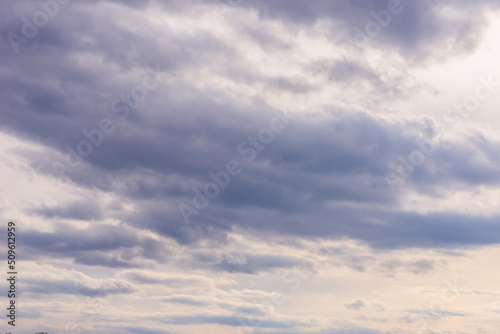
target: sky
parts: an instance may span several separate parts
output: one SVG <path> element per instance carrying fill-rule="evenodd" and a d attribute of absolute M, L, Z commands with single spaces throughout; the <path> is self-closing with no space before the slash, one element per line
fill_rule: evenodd
<path fill-rule="evenodd" d="M 6 233 L 8 220 L 17 223 L 17 316 L 15 333 L 189 334 L 476 334 L 499 333 L 500 291 L 498 287 L 500 246 L 500 116 L 496 107 L 500 102 L 500 1 L 365 0 L 269 0 L 86 0 L 2 0 L 0 4 L 0 213 Z M 0 331 L 13 330 L 4 317 Z"/>

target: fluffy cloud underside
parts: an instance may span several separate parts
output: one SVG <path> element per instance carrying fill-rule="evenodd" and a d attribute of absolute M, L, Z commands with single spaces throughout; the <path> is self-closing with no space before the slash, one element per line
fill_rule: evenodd
<path fill-rule="evenodd" d="M 415 114 L 412 105 L 433 96 L 434 88 L 414 73 L 471 54 L 479 48 L 491 15 L 497 12 L 497 1 L 267 1 L 155 1 L 17 2 L 8 0 L 0 3 L 0 109 L 0 132 L 18 141 L 3 152 L 48 184 L 69 191 L 22 206 L 22 215 L 50 223 L 43 227 L 31 226 L 21 236 L 30 252 L 26 259 L 52 258 L 84 267 L 133 270 L 152 264 L 182 263 L 187 270 L 206 270 L 234 274 L 254 274 L 294 267 L 300 262 L 301 255 L 268 253 L 256 247 L 241 255 L 212 252 L 216 248 L 229 245 L 232 232 L 258 236 L 263 244 L 279 238 L 289 248 L 303 241 L 326 237 L 336 241 L 354 240 L 378 252 L 411 249 L 455 249 L 500 244 L 499 213 L 464 212 L 461 204 L 449 205 L 456 193 L 493 191 L 500 182 L 499 134 L 473 124 L 449 135 L 424 110 Z M 69 294 L 91 296 L 132 294 L 137 290 L 121 281 L 109 286 L 72 276 L 47 291 L 44 281 L 29 281 L 29 293 Z M 367 264 L 385 273 L 397 267 L 414 275 L 433 271 L 439 262 L 419 257 L 404 263 L 391 259 L 377 265 L 361 257 L 351 257 L 349 267 L 363 273 Z M 241 326 L 235 314 L 196 314 L 166 317 L 162 322 L 169 325 L 201 324 Z M 293 330 L 299 322 L 276 318 L 262 326 L 265 333 Z M 150 278 L 137 274 L 125 276 L 128 282 L 177 286 L 173 278 Z M 212 305 L 189 295 L 164 299 L 167 304 L 195 307 Z M 354 312 L 370 308 L 368 300 L 352 299 L 339 304 L 342 309 Z M 411 205 L 413 200 L 428 203 L 425 209 Z M 338 333 L 364 332 L 347 326 Z M 127 333 L 147 333 L 131 325 Z M 176 251 L 180 244 L 186 254 Z M 6 157 L 5 166 L 14 166 Z M 366 328 L 365 333 L 380 333 Z"/>

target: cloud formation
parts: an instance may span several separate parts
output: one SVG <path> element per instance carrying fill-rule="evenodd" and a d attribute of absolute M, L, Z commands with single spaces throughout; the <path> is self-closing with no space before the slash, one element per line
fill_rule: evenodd
<path fill-rule="evenodd" d="M 398 333 L 419 323 L 460 318 L 449 331 L 483 330 L 467 307 L 418 310 L 408 303 L 438 305 L 394 284 L 398 278 L 413 286 L 421 279 L 436 285 L 470 254 L 491 259 L 500 240 L 497 185 L 500 181 L 497 118 L 492 111 L 497 104 L 500 78 L 493 61 L 497 57 L 498 3 L 488 0 L 471 3 L 464 1 L 300 1 L 294 0 L 132 1 L 120 0 L 9 2 L 0 3 L 0 101 L 1 171 L 4 176 L 1 213 L 22 222 L 20 236 L 30 274 L 26 277 L 27 332 L 36 327 L 36 319 L 62 314 L 65 321 L 89 332 L 144 333 L 232 332 L 253 329 L 257 333 Z M 99 306 L 100 318 L 70 320 L 82 296 L 95 299 L 113 296 L 109 303 Z M 491 292 L 477 293 L 493 312 L 499 311 Z M 48 310 L 38 308 L 45 295 L 55 299 Z M 495 291 L 493 286 L 471 286 L 461 291 Z M 57 322 L 48 330 L 65 331 L 67 323 Z M 145 313 L 152 324 L 137 326 Z M 488 320 L 483 326 L 491 331 L 495 324 Z M 432 332 L 445 333 L 437 323 Z M 301 311 L 311 304 L 311 315 Z M 120 305 L 133 305 L 120 313 Z M 338 312 L 334 318 L 325 309 Z"/>

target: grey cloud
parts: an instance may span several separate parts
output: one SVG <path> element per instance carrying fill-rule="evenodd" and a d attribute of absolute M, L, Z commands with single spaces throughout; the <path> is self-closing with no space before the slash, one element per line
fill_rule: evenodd
<path fill-rule="evenodd" d="M 120 259 L 118 255 L 102 254 L 98 252 L 94 252 L 90 250 L 86 250 L 84 254 L 78 255 L 74 255 L 74 259 L 75 263 L 77 263 L 92 266 L 99 266 L 111 268 L 134 268 L 139 266 L 139 265 Z"/>
<path fill-rule="evenodd" d="M 80 282 L 76 282 L 67 280 L 49 281 L 37 278 L 36 280 L 24 279 L 26 286 L 25 291 L 30 293 L 47 294 L 63 294 L 80 295 L 92 297 L 104 296 L 110 294 L 126 294 L 131 293 L 135 290 L 128 285 L 124 283 L 117 282 L 107 286 L 91 287 L 87 286 Z"/>
<path fill-rule="evenodd" d="M 171 334 L 172 332 L 165 331 L 164 329 L 158 330 L 149 329 L 145 328 L 137 327 L 125 327 L 124 329 L 130 332 L 130 333 L 139 334 Z"/>
<path fill-rule="evenodd" d="M 226 325 L 236 327 L 247 324 L 245 319 L 240 317 L 232 316 L 228 316 L 206 315 L 198 314 L 191 316 L 183 316 L 171 317 L 161 321 L 165 323 L 178 324 L 215 324 Z M 300 324 L 297 322 L 270 320 L 263 319 L 262 323 L 253 327 L 262 328 L 292 328 Z"/>
<path fill-rule="evenodd" d="M 455 2 L 447 1 L 442 2 L 401 0 L 398 7 L 403 9 L 398 13 L 391 15 L 389 23 L 385 27 L 378 23 L 379 32 L 375 37 L 365 39 L 371 40 L 370 47 L 392 48 L 419 62 L 433 52 L 431 45 L 441 45 L 451 40 L 450 49 L 461 52 L 468 51 L 476 46 L 482 31 L 485 13 L 489 9 L 497 9 L 499 4 L 494 1 L 483 1 L 472 3 L 464 1 Z M 388 9 L 389 0 L 365 1 L 344 1 L 332 2 L 325 0 L 309 1 L 305 3 L 299 0 L 282 0 L 270 2 L 259 0 L 244 3 L 246 6 L 256 9 L 265 18 L 279 20 L 289 25 L 301 24 L 307 26 L 321 20 L 329 20 L 335 23 L 331 38 L 345 45 L 354 45 L 353 39 L 358 35 L 355 28 L 359 29 L 365 33 L 366 26 L 370 21 L 377 22 L 372 13 Z M 467 14 L 460 18 L 453 18 L 443 15 L 443 7 L 450 5 Z"/>
<path fill-rule="evenodd" d="M 88 250 L 108 250 L 119 247 L 126 247 L 135 244 L 138 240 L 138 236 L 133 233 L 130 229 L 124 228 L 114 228 L 108 225 L 95 224 L 92 226 L 82 230 L 70 227 L 69 225 L 60 223 L 56 225 L 56 233 L 45 232 L 26 231 L 23 237 L 30 245 L 41 247 L 49 251 L 65 253 L 69 251 Z"/>
<path fill-rule="evenodd" d="M 334 329 L 329 330 L 329 333 L 334 334 L 377 334 L 388 333 L 386 332 L 382 332 L 378 330 L 374 329 L 362 328 L 357 327 L 357 328 Z"/>
<path fill-rule="evenodd" d="M 500 244 L 499 216 L 442 211 L 426 213 L 406 209 L 407 194 L 437 201 L 450 192 L 499 186 L 500 176 L 499 139 L 481 137 L 481 129 L 444 143 L 432 118 L 411 116 L 405 111 L 390 120 L 387 114 L 410 100 L 417 87 L 411 77 L 412 70 L 475 50 L 480 43 L 489 11 L 497 11 L 497 1 L 402 1 L 403 10 L 362 49 L 353 45 L 354 28 L 363 29 L 377 11 L 385 9 L 389 1 L 265 0 L 242 1 L 235 7 L 228 1 L 180 1 L 89 0 L 69 3 L 14 54 L 8 33 L 21 31 L 23 15 L 30 18 L 39 7 L 38 1 L 5 1 L 0 4 L 0 101 L 0 131 L 13 138 L 8 156 L 27 163 L 34 171 L 18 166 L 17 171 L 34 174 L 52 187 L 63 186 L 58 199 L 22 207 L 24 216 L 48 221 L 51 232 L 23 229 L 18 237 L 26 259 L 35 261 L 49 259 L 101 274 L 110 272 L 150 290 L 160 287 L 183 294 L 159 298 L 162 307 L 195 308 L 196 313 L 149 316 L 147 326 L 124 325 L 115 331 L 135 333 L 156 333 L 158 328 L 197 325 L 241 326 L 243 317 L 259 311 L 245 303 L 214 301 L 225 313 L 207 315 L 202 308 L 214 304 L 188 295 L 208 291 L 220 282 L 200 273 L 242 279 L 235 284 L 257 280 L 257 275 L 297 266 L 295 255 L 252 249 L 233 249 L 235 236 L 257 235 L 269 247 L 274 240 L 305 251 L 300 242 L 324 238 L 355 241 L 369 246 L 367 251 L 323 249 L 331 263 L 360 272 L 392 273 L 401 270 L 419 275 L 436 269 L 440 262 L 423 258 L 401 261 L 390 256 L 378 258 L 367 252 L 428 248 L 451 254 L 469 248 Z M 134 288 L 120 281 L 106 284 L 99 280 L 62 279 L 49 280 L 42 278 L 24 280 L 26 294 L 97 296 L 134 293 Z M 308 111 L 296 116 L 253 160 L 237 150 L 241 142 L 250 149 L 249 136 L 257 135 L 277 113 L 274 98 L 287 103 L 280 93 L 313 102 L 305 107 L 289 103 L 290 112 Z M 194 190 L 212 181 L 209 173 L 223 170 L 229 160 L 239 161 L 243 170 L 187 225 L 179 213 L 178 204 L 193 205 Z M 398 156 L 406 156 L 417 148 L 416 139 L 436 141 L 436 151 L 393 193 L 383 177 Z M 87 137 L 82 131 L 96 129 L 103 118 L 110 118 L 114 127 L 76 167 L 67 170 L 65 175 L 54 175 L 53 162 L 69 164 L 68 147 L 73 150 Z M 124 99 L 155 70 L 162 82 L 134 107 L 122 100 L 117 106 L 131 113 L 124 119 L 113 107 L 115 99 Z M 307 333 L 308 323 L 273 316 L 265 319 L 255 333 Z M 374 329 L 343 325 L 322 329 L 322 333 L 382 333 Z M 335 46 L 335 55 L 311 56 L 303 39 L 319 42 L 326 48 Z M 107 201 L 88 199 L 64 202 L 64 192 L 96 192 Z M 397 57 L 396 69 L 381 68 L 369 58 L 373 49 L 389 62 Z M 359 311 L 369 308 L 383 312 L 384 308 L 360 299 L 343 306 Z M 289 54 L 293 63 L 291 70 L 271 67 Z M 168 263 L 185 275 L 158 273 Z M 433 314 L 436 318 L 469 316 L 461 313 L 446 312 Z M 324 97 L 330 86 L 346 95 Z M 446 15 L 446 6 L 454 7 L 456 15 Z M 210 13 L 220 21 L 206 25 Z"/>
<path fill-rule="evenodd" d="M 351 303 L 344 304 L 347 308 L 356 310 L 360 310 L 366 307 L 366 306 L 363 300 L 358 299 L 358 300 L 355 301 Z"/>
<path fill-rule="evenodd" d="M 37 208 L 30 209 L 30 212 L 36 215 L 39 215 L 48 218 L 62 218 L 67 219 L 90 220 L 94 220 L 101 219 L 102 215 L 102 212 L 98 204 L 90 201 L 83 201 L 77 202 L 70 203 L 64 206 L 48 207 L 46 205 L 42 205 Z"/>
<path fill-rule="evenodd" d="M 210 305 L 206 302 L 197 300 L 193 298 L 181 297 L 171 297 L 173 298 L 168 298 L 162 299 L 163 302 L 167 302 L 170 303 L 187 305 L 194 306 L 205 306 Z"/>
<path fill-rule="evenodd" d="M 399 153 L 411 152 L 417 147 L 413 140 L 420 137 L 425 129 L 415 125 L 414 133 L 365 115 L 341 114 L 319 124 L 303 119 L 296 120 L 294 125 L 281 134 L 261 153 L 254 163 L 244 163 L 242 175 L 234 177 L 226 189 L 198 216 L 194 216 L 190 225 L 184 224 L 175 203 L 191 204 L 194 194 L 191 189 L 211 181 L 208 172 L 222 170 L 227 160 L 236 159 L 244 160 L 237 152 L 237 145 L 249 134 L 256 133 L 247 126 L 238 129 L 243 120 L 227 118 L 225 127 L 201 118 L 199 123 L 169 123 L 169 135 L 143 136 L 138 132 L 116 134 L 135 138 L 122 141 L 112 138 L 89 158 L 91 168 L 78 168 L 68 177 L 87 187 L 96 187 L 122 196 L 124 202 L 140 203 L 136 213 L 117 216 L 120 220 L 134 227 L 146 227 L 186 244 L 204 238 L 223 241 L 233 224 L 248 228 L 266 229 L 310 236 L 327 235 L 347 236 L 366 241 L 376 247 L 445 247 L 466 244 L 480 245 L 499 242 L 492 234 L 480 231 L 495 231 L 494 217 L 470 217 L 446 213 L 426 215 L 394 211 L 390 214 L 379 205 L 397 205 L 397 193 L 391 193 L 383 176 L 387 169 L 387 162 Z M 466 147 L 441 148 L 410 179 L 424 192 L 438 196 L 440 187 L 446 185 L 449 190 L 464 184 L 474 185 L 498 183 L 499 177 L 494 164 L 483 164 L 480 159 L 470 158 L 479 155 L 485 155 L 495 162 L 500 157 L 488 147 L 493 143 L 474 143 L 474 149 Z M 201 137 L 206 144 L 201 149 L 191 145 L 192 141 L 179 141 L 174 138 L 181 133 L 191 133 Z M 484 227 L 480 230 L 466 222 L 473 220 Z M 355 204 L 361 206 L 354 212 L 349 208 Z M 260 161 L 267 161 L 271 165 L 265 168 Z M 449 168 L 433 168 L 441 164 Z M 199 128 L 202 121 L 206 129 Z M 236 132 L 245 134 L 237 137 Z"/>
<path fill-rule="evenodd" d="M 277 256 L 267 255 L 263 256 L 253 255 L 245 255 L 245 260 L 242 264 L 234 261 L 230 261 L 226 256 L 222 262 L 216 265 L 217 270 L 221 270 L 233 273 L 239 273 L 256 274 L 260 271 L 266 271 L 278 268 L 288 268 L 292 267 L 296 265 L 298 261 L 288 257 L 284 256 Z"/>
<path fill-rule="evenodd" d="M 23 235 L 23 242 L 26 242 L 30 249 L 35 250 L 32 254 L 48 254 L 56 258 L 73 257 L 76 263 L 116 268 L 126 268 L 138 266 L 137 259 L 153 259 L 159 262 L 165 262 L 168 251 L 163 243 L 150 238 L 139 237 L 133 230 L 125 226 L 112 226 L 96 223 L 84 229 L 77 229 L 63 223 L 57 223 L 54 232 L 39 232 L 31 230 L 26 230 Z"/>
<path fill-rule="evenodd" d="M 471 315 L 469 314 L 456 312 L 441 310 L 408 310 L 407 312 L 419 314 L 425 315 L 424 316 L 429 319 L 436 320 L 441 319 L 447 317 L 466 317 Z"/>
<path fill-rule="evenodd" d="M 399 260 L 391 260 L 385 261 L 379 264 L 379 268 L 390 276 L 391 276 L 399 272 L 410 272 L 414 274 L 420 274 L 428 272 L 434 270 L 436 266 L 436 260 L 420 259 L 421 260 L 407 262 L 403 262 Z"/>
<path fill-rule="evenodd" d="M 140 203 L 138 211 L 130 215 L 118 215 L 119 219 L 132 226 L 149 228 L 182 243 L 189 243 L 203 238 L 224 241 L 226 234 L 234 224 L 247 228 L 265 229 L 309 236 L 328 235 L 347 236 L 366 241 L 376 247 L 426 247 L 491 244 L 499 241 L 492 234 L 480 231 L 495 231 L 494 217 L 476 217 L 445 213 L 435 214 L 398 213 L 397 209 L 390 213 L 380 207 L 398 204 L 398 194 L 390 191 L 383 176 L 388 169 L 387 164 L 395 156 L 409 152 L 419 147 L 413 141 L 417 138 L 426 139 L 429 127 L 416 122 L 403 130 L 398 126 L 364 115 L 337 114 L 321 124 L 300 118 L 261 152 L 254 163 L 247 163 L 237 152 L 237 145 L 259 129 L 258 123 L 265 125 L 269 115 L 253 120 L 254 130 L 236 116 L 228 117 L 222 125 L 202 117 L 198 123 L 168 123 L 169 134 L 143 135 L 136 130 L 131 133 L 123 132 L 116 135 L 137 138 L 120 140 L 112 138 L 89 158 L 90 168 L 77 168 L 68 176 L 85 187 L 96 187 L 122 196 L 124 202 Z M 433 155 L 409 180 L 425 193 L 437 197 L 442 186 L 446 186 L 449 190 L 467 184 L 471 186 L 498 183 L 500 174 L 494 164 L 486 164 L 474 156 L 487 156 L 492 161 L 498 161 L 499 155 L 491 149 L 493 143 L 474 143 L 474 149 L 465 146 L 439 147 Z M 184 224 L 175 203 L 191 204 L 194 194 L 191 189 L 211 181 L 208 172 L 222 170 L 229 159 L 241 159 L 244 170 L 243 174 L 232 178 L 227 188 L 198 216 L 193 216 L 191 225 Z M 180 141 L 175 137 L 190 134 L 204 140 L 204 147 L 196 148 L 190 140 Z M 467 221 L 474 221 L 484 227 L 479 230 Z M 359 210 L 351 211 L 351 205 L 359 205 Z M 261 161 L 267 161 L 269 166 L 261 165 Z M 448 167 L 436 169 L 436 164 Z"/>
<path fill-rule="evenodd" d="M 237 151 L 239 144 L 268 124 L 274 109 L 258 97 L 246 103 L 215 87 L 204 88 L 177 75 L 183 71 L 193 71 L 212 64 L 225 75 L 222 62 L 236 60 L 238 56 L 224 40 L 207 32 L 194 36 L 162 29 L 161 42 L 139 29 L 127 29 L 104 15 L 89 16 L 84 4 L 67 7 L 28 44 L 18 57 L 3 55 L 2 97 L 9 112 L 0 114 L 2 130 L 45 145 L 46 152 L 16 152 L 38 166 L 41 173 L 52 175 L 52 161 L 65 162 L 66 146 L 74 148 L 84 137 L 81 130 L 92 130 L 103 117 L 111 118 L 117 128 L 78 166 L 61 179 L 89 189 L 97 189 L 117 197 L 121 203 L 133 205 L 137 210 L 129 214 L 116 210 L 75 207 L 37 207 L 26 210 L 34 214 L 61 219 L 113 218 L 132 228 L 148 229 L 186 245 L 206 238 L 222 245 L 233 227 L 271 231 L 308 237 L 326 236 L 354 238 L 380 248 L 477 246 L 497 243 L 495 217 L 470 216 L 447 213 L 421 214 L 398 211 L 399 194 L 390 192 L 384 178 L 388 162 L 417 148 L 414 139 L 435 139 L 435 125 L 417 117 L 392 122 L 352 110 L 329 109 L 320 117 L 299 116 L 251 162 Z M 490 185 L 500 182 L 498 163 L 500 159 L 495 142 L 486 140 L 439 148 L 408 180 L 420 193 L 437 198 L 444 187 L 450 192 L 456 187 Z M 162 261 L 164 250 L 154 242 L 145 242 L 116 228 L 109 228 L 107 237 L 90 232 L 90 238 L 62 229 L 58 234 L 78 241 L 73 244 L 51 234 L 27 234 L 33 246 L 51 252 L 66 250 L 80 263 L 125 266 L 133 264 L 117 255 L 81 254 L 86 250 L 104 250 L 141 246 L 144 256 Z M 300 17 L 300 23 L 309 24 L 324 16 L 351 24 L 367 17 L 367 11 L 385 7 L 385 1 L 368 4 L 316 1 L 306 5 L 298 1 L 266 3 L 256 1 L 242 4 L 238 9 L 267 7 L 262 15 L 283 19 L 289 25 L 291 18 Z M 244 170 L 189 224 L 185 224 L 177 208 L 178 203 L 192 204 L 193 189 L 211 181 L 208 172 L 223 170 L 225 163 L 232 158 L 240 161 Z M 132 70 L 143 74 L 157 65 L 168 79 L 131 113 L 129 119 L 121 120 L 109 110 L 112 101 L 142 81 L 141 75 L 131 75 Z M 402 30 L 394 39 L 412 36 L 414 43 L 441 34 L 429 24 L 429 32 L 413 37 L 411 28 L 435 19 L 436 5 L 423 1 L 414 13 L 416 21 L 406 29 L 398 29 L 397 21 L 387 29 Z M 328 65 L 334 78 L 345 80 L 359 76 L 377 83 L 377 75 L 354 60 L 349 59 Z M 219 270 L 254 273 L 260 270 L 288 266 L 291 262 L 258 260 L 255 265 L 219 264 Z M 263 82 L 291 91 L 303 92 L 311 89 L 293 79 L 267 76 Z M 92 65 L 76 61 L 74 55 L 83 49 L 105 61 Z M 258 43 L 265 43 L 266 33 L 246 28 Z M 136 7 L 122 14 L 141 20 Z M 250 78 L 254 71 L 244 68 Z M 122 52 L 123 45 L 128 45 L 128 52 Z M 362 262 L 355 267 L 363 271 Z M 400 15 L 411 15 L 411 10 Z M 14 17 L 10 22 L 19 23 Z"/>
<path fill-rule="evenodd" d="M 178 289 L 185 288 L 190 288 L 198 286 L 206 286 L 207 282 L 199 278 L 195 278 L 187 277 L 189 278 L 176 277 L 172 277 L 162 278 L 152 277 L 138 273 L 134 272 L 130 273 L 127 273 L 126 276 L 134 281 L 138 282 L 142 284 L 157 284 L 166 285 L 170 287 Z"/>
<path fill-rule="evenodd" d="M 430 271 L 430 270 L 434 269 L 435 264 L 435 260 L 418 260 L 420 261 L 416 261 L 409 264 L 410 268 L 412 268 L 413 272 L 417 274 Z"/>

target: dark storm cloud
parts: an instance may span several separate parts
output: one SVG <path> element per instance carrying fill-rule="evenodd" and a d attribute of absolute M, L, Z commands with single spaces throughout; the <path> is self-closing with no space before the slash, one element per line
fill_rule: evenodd
<path fill-rule="evenodd" d="M 131 267 L 135 255 L 162 260 L 166 251 L 152 240 L 144 241 L 125 225 L 141 229 L 146 228 L 184 244 L 210 239 L 214 245 L 223 244 L 233 226 L 310 237 L 326 236 L 355 238 L 381 248 L 425 247 L 454 247 L 500 243 L 496 217 L 469 216 L 449 213 L 421 214 L 400 211 L 398 207 L 402 192 L 391 192 L 384 178 L 390 159 L 417 149 L 414 139 L 435 140 L 433 125 L 418 118 L 391 122 L 353 110 L 326 109 L 321 117 L 298 116 L 250 162 L 249 153 L 240 154 L 237 147 L 259 132 L 277 112 L 259 96 L 242 99 L 228 89 L 200 84 L 206 79 L 202 69 L 210 68 L 224 78 L 241 83 L 262 83 L 265 89 L 293 92 L 298 95 L 310 92 L 314 87 L 298 78 L 261 74 L 239 60 L 242 56 L 222 37 L 206 32 L 189 33 L 156 26 L 140 15 L 149 5 L 119 1 L 132 7 L 115 6 L 111 13 L 96 12 L 83 2 L 68 4 L 15 55 L 8 39 L 2 39 L 1 69 L 0 96 L 4 109 L 0 116 L 1 129 L 19 137 L 38 142 L 46 147 L 45 153 L 17 151 L 45 174 L 54 177 L 52 162 L 67 163 L 67 146 L 76 151 L 79 142 L 86 139 L 82 131 L 96 129 L 103 118 L 109 118 L 115 127 L 79 164 L 57 180 L 111 194 L 122 204 L 135 206 L 131 212 L 73 204 L 28 209 L 32 214 L 59 219 L 119 219 L 123 225 L 112 227 L 101 226 L 98 233 L 89 228 L 83 233 L 60 224 L 55 233 L 27 232 L 24 237 L 32 247 L 51 253 L 68 254 L 81 264 Z M 496 142 L 484 140 L 440 148 L 410 177 L 408 187 L 432 196 L 464 186 L 495 185 L 500 181 L 499 155 Z M 381 38 L 390 45 L 408 50 L 419 48 L 429 41 L 433 45 L 461 30 L 464 38 L 476 33 L 474 22 L 451 22 L 440 15 L 439 5 L 428 1 L 405 2 L 404 9 L 382 33 Z M 238 10 L 256 9 L 265 17 L 282 20 L 285 25 L 312 24 L 323 17 L 338 22 L 348 31 L 372 18 L 369 11 L 386 9 L 387 2 L 254 1 L 242 3 Z M 239 161 L 243 169 L 208 207 L 186 225 L 178 210 L 178 204 L 192 205 L 193 189 L 212 181 L 208 173 L 223 170 L 230 159 Z M 345 82 L 364 80 L 385 88 L 377 72 L 356 60 L 318 64 L 318 69 L 334 81 Z M 140 84 L 147 73 L 159 68 L 164 81 L 123 120 L 112 109 L 113 101 Z M 260 270 L 290 266 L 293 260 L 282 258 L 248 258 L 248 264 L 220 263 L 216 269 L 224 271 L 254 273 Z M 240 26 L 239 30 L 271 52 L 278 37 L 260 29 Z M 2 18 L 1 35 L 20 30 L 22 23 L 19 17 Z M 143 250 L 137 254 L 129 252 L 128 259 L 104 252 L 135 247 Z M 35 8 L 18 5 L 19 15 L 28 15 Z M 189 10 L 187 6 L 172 2 L 176 11 Z M 136 27 L 128 28 L 124 22 L 135 23 Z M 110 2 L 99 2 L 99 6 L 110 6 Z M 471 13 L 480 16 L 482 8 Z M 414 270 L 425 269 L 424 262 Z"/>
<path fill-rule="evenodd" d="M 236 332 L 250 326 L 255 333 L 278 334 L 350 333 L 379 334 L 383 331 L 369 328 L 371 323 L 384 322 L 389 334 L 390 321 L 361 313 L 387 310 L 416 313 L 410 306 L 384 305 L 357 291 L 337 304 L 341 313 L 331 317 L 290 316 L 301 304 L 278 307 L 273 297 L 281 293 L 287 272 L 350 272 L 360 279 L 375 277 L 383 294 L 391 276 L 425 279 L 425 274 L 446 270 L 447 261 L 438 253 L 460 255 L 469 249 L 500 244 L 499 214 L 480 214 L 479 207 L 452 201 L 469 190 L 485 196 L 500 184 L 500 156 L 498 135 L 470 122 L 468 128 L 441 136 L 433 119 L 419 114 L 438 114 L 438 110 L 419 110 L 423 105 L 432 109 L 433 101 L 414 101 L 432 91 L 440 102 L 447 77 L 434 89 L 428 69 L 455 64 L 441 60 L 471 55 L 484 40 L 482 34 L 499 1 L 363 0 L 340 1 L 264 0 L 75 0 L 58 6 L 58 13 L 16 45 L 12 34 L 25 35 L 27 20 L 33 22 L 43 6 L 39 0 L 22 1 L 6 0 L 0 3 L 0 129 L 6 139 L 0 159 L 8 175 L 31 175 L 25 180 L 5 180 L 5 188 L 19 184 L 12 202 L 20 204 L 19 257 L 29 268 L 21 285 L 26 304 L 35 309 L 46 296 L 50 312 L 35 317 L 58 315 L 55 324 L 66 321 L 76 304 L 100 296 L 133 294 L 134 304 L 123 309 L 121 296 L 99 312 L 100 317 L 80 325 L 94 332 L 158 333 L 228 328 Z M 387 171 L 397 173 L 399 159 L 422 147 L 422 141 L 436 147 L 396 189 L 387 184 Z M 288 292 L 287 299 L 325 297 L 325 287 L 319 285 Z M 229 162 L 236 162 L 242 171 L 231 175 L 224 186 L 213 177 L 229 169 Z M 442 311 L 432 315 L 434 320 L 460 316 L 466 319 L 467 313 Z M 335 275 L 334 280 L 351 288 L 362 281 Z M 179 205 L 197 207 L 187 220 Z M 273 302 L 272 311 L 251 299 L 265 300 Z M 14 212 L 6 192 L 3 212 Z M 218 195 L 208 196 L 206 184 L 218 187 Z M 319 252 L 313 260 L 313 244 L 326 238 L 332 242 L 316 244 Z M 272 119 L 284 127 L 280 130 L 271 130 Z M 21 193 L 33 186 L 37 188 L 24 199 Z M 475 294 L 496 295 L 486 288 Z M 374 36 L 366 36 L 370 27 L 378 29 Z M 263 134 L 274 137 L 264 143 Z M 83 154 L 82 144 L 91 150 Z M 208 205 L 199 205 L 204 196 Z M 461 90 L 450 86 L 451 93 Z"/>
<path fill-rule="evenodd" d="M 363 240 L 380 247 L 424 246 L 428 247 L 466 244 L 497 243 L 493 235 L 474 232 L 477 227 L 472 221 L 486 223 L 485 228 L 494 229 L 488 218 L 457 216 L 463 222 L 447 235 L 433 233 L 437 230 L 448 229 L 446 213 L 439 217 L 429 215 L 388 213 L 381 206 L 398 203 L 398 193 L 391 192 L 383 176 L 388 169 L 387 163 L 399 154 L 404 154 L 418 148 L 414 140 L 432 132 L 427 124 L 417 121 L 405 125 L 393 124 L 362 114 L 335 113 L 319 122 L 300 117 L 263 150 L 253 162 L 246 162 L 246 158 L 238 153 L 237 147 L 247 136 L 257 132 L 273 114 L 269 111 L 255 113 L 252 120 L 240 113 L 232 114 L 222 108 L 211 111 L 210 104 L 206 104 L 208 110 L 191 109 L 181 114 L 169 114 L 142 120 L 129 126 L 128 131 L 118 131 L 86 160 L 90 165 L 76 168 L 67 176 L 84 187 L 95 187 L 121 196 L 124 202 L 132 201 L 138 204 L 135 213 L 117 216 L 123 221 L 133 226 L 151 229 L 182 243 L 188 243 L 204 238 L 223 241 L 233 225 L 311 236 L 326 235 L 347 236 Z M 488 142 L 477 142 L 470 146 L 440 147 L 426 163 L 419 168 L 409 181 L 429 193 L 440 192 L 444 184 L 450 190 L 465 184 L 472 186 L 499 182 L 498 164 L 489 164 L 475 157 L 486 156 L 492 161 L 498 161 L 499 155 L 491 149 L 495 144 Z M 176 203 L 190 204 L 194 195 L 192 189 L 211 181 L 208 172 L 222 170 L 229 159 L 241 160 L 244 172 L 240 175 L 233 177 L 230 183 L 190 225 L 186 225 L 179 214 Z M 364 209 L 351 210 L 352 205 L 364 205 Z M 407 224 L 407 219 L 418 220 L 417 224 Z"/>
<path fill-rule="evenodd" d="M 498 216 L 471 216 L 452 213 L 422 214 L 403 212 L 383 212 L 375 210 L 367 210 L 357 209 L 355 213 L 350 208 L 324 210 L 317 214 L 313 213 L 290 216 L 269 213 L 260 211 L 254 213 L 255 220 L 246 218 L 247 212 L 236 218 L 240 222 L 240 226 L 245 226 L 255 229 L 269 230 L 305 236 L 328 236 L 333 239 L 348 237 L 364 241 L 376 248 L 393 248 L 397 249 L 408 248 L 448 248 L 496 244 L 500 242 L 498 235 L 500 228 L 496 223 Z M 265 224 L 270 221 L 274 222 L 271 224 Z"/>

